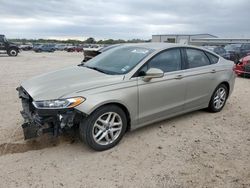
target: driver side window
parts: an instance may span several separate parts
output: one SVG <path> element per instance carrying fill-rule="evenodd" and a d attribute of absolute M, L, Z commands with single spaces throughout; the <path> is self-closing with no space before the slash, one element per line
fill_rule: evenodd
<path fill-rule="evenodd" d="M 152 68 L 156 68 L 160 69 L 164 72 L 171 72 L 179 70 L 181 70 L 181 54 L 180 49 L 174 48 L 176 49 L 171 49 L 160 53 L 158 54 L 154 57 L 146 64 L 149 64 L 141 69 L 141 70 L 145 72 L 149 69 Z"/>

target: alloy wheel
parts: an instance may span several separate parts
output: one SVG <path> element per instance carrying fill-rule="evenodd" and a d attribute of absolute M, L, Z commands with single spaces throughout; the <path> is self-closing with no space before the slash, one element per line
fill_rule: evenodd
<path fill-rule="evenodd" d="M 118 138 L 122 131 L 123 123 L 121 118 L 120 115 L 114 112 L 108 112 L 103 114 L 96 120 L 92 130 L 92 136 L 94 140 L 97 144 L 104 145 L 108 145 L 112 143 Z"/>
<path fill-rule="evenodd" d="M 213 102 L 214 108 L 218 109 L 217 110 L 221 109 L 224 105 L 226 101 L 227 96 L 227 92 L 225 88 L 221 87 L 219 87 L 214 96 Z"/>

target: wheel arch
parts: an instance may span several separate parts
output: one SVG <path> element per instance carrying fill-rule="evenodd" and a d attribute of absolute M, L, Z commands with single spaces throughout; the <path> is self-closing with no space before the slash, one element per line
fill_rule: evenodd
<path fill-rule="evenodd" d="M 103 103 L 94 107 L 91 111 L 90 114 L 97 110 L 98 109 L 104 106 L 112 105 L 116 105 L 117 106 L 123 110 L 126 116 L 127 120 L 127 125 L 126 132 L 129 131 L 130 131 L 131 127 L 131 118 L 130 113 L 127 106 L 124 104 L 120 102 L 116 101 L 109 101 L 104 103 Z"/>
<path fill-rule="evenodd" d="M 226 81 L 222 81 L 224 82 L 221 82 L 218 86 L 222 84 L 223 84 L 227 87 L 228 91 L 228 95 L 230 92 L 230 84 Z M 228 97 L 228 96 L 227 95 L 227 97 Z"/>
<path fill-rule="evenodd" d="M 9 50 L 14 49 L 18 52 L 19 52 L 19 48 L 16 46 L 9 46 L 8 51 L 11 51 Z"/>

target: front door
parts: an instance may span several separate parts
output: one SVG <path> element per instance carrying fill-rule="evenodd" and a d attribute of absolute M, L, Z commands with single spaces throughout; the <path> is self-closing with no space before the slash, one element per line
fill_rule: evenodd
<path fill-rule="evenodd" d="M 4 38 L 0 38 L 0 50 L 5 50 L 5 43 L 3 39 Z"/>
<path fill-rule="evenodd" d="M 138 127 L 148 123 L 167 118 L 168 117 L 179 113 L 183 110 L 183 106 L 185 98 L 186 88 L 185 79 L 182 79 L 182 75 L 184 70 L 182 70 L 182 58 L 180 49 L 174 48 L 161 52 L 155 56 L 148 62 L 142 67 L 141 72 L 145 72 L 151 68 L 156 68 L 160 69 L 164 72 L 164 76 L 161 78 L 155 78 L 148 81 L 143 81 L 143 76 L 138 78 L 138 86 L 139 116 Z"/>

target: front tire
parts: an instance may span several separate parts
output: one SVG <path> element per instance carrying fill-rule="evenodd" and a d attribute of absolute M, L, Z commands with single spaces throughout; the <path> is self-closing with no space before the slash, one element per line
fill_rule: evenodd
<path fill-rule="evenodd" d="M 14 48 L 10 48 L 7 53 L 8 53 L 9 56 L 17 56 L 18 54 L 18 50 Z"/>
<path fill-rule="evenodd" d="M 228 97 L 228 93 L 229 93 L 228 89 L 225 84 L 220 84 L 215 90 L 210 100 L 209 106 L 208 108 L 210 112 L 220 112 L 222 110 L 226 103 Z"/>
<path fill-rule="evenodd" d="M 79 129 L 80 136 L 83 141 L 90 147 L 95 150 L 100 151 L 106 150 L 111 148 L 118 144 L 119 142 L 122 138 L 126 130 L 127 124 L 127 119 L 125 114 L 123 110 L 117 106 L 115 105 L 108 105 L 99 108 L 86 118 L 81 121 Z"/>

